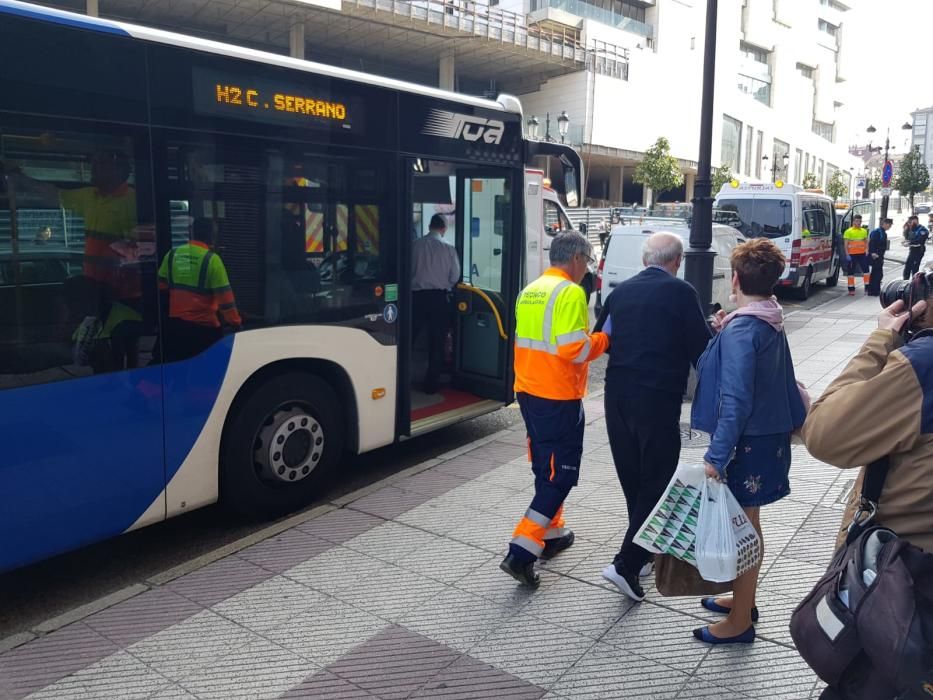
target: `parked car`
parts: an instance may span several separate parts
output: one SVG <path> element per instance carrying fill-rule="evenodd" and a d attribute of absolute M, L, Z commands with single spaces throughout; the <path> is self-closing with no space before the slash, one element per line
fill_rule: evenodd
<path fill-rule="evenodd" d="M 685 249 L 689 244 L 690 229 L 686 223 L 666 223 L 658 225 L 617 225 L 613 227 L 604 247 L 597 272 L 596 295 L 596 314 L 601 311 L 603 300 L 622 282 L 644 269 L 642 261 L 642 248 L 645 241 L 651 234 L 661 231 L 674 233 L 682 239 Z M 713 224 L 713 248 L 715 252 L 712 304 L 715 308 L 730 311 L 735 306 L 728 301 L 731 290 L 731 273 L 730 256 L 736 245 L 745 240 L 734 227 L 720 224 Z M 685 266 L 681 265 L 678 276 L 683 278 Z"/>
<path fill-rule="evenodd" d="M 914 207 L 914 214 L 919 216 L 929 214 L 933 211 L 933 207 L 929 204 L 919 204 Z"/>

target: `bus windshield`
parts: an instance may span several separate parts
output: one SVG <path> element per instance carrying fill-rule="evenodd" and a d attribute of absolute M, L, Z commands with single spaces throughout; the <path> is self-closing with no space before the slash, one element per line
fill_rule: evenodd
<path fill-rule="evenodd" d="M 741 198 L 722 199 L 717 202 L 714 218 L 715 222 L 732 226 L 737 229 L 747 238 L 761 237 L 774 238 L 790 236 L 792 227 L 792 203 L 789 199 Z"/>

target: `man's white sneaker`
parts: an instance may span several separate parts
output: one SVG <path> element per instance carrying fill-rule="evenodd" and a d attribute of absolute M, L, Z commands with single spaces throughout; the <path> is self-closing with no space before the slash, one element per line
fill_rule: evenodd
<path fill-rule="evenodd" d="M 638 581 L 637 576 L 625 576 L 621 575 L 617 572 L 614 564 L 610 564 L 602 571 L 602 577 L 613 584 L 625 595 L 636 602 L 641 602 L 645 597 L 644 591 Z"/>
<path fill-rule="evenodd" d="M 654 562 L 647 562 L 642 568 L 639 573 L 639 578 L 645 578 L 651 576 L 654 570 Z"/>

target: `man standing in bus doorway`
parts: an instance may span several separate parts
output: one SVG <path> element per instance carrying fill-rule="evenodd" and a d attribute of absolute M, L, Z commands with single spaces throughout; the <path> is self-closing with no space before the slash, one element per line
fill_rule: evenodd
<path fill-rule="evenodd" d="M 213 225 L 211 220 L 200 218 L 193 221 L 190 242 L 170 251 L 162 261 L 158 273 L 160 290 L 168 293 L 168 318 L 162 344 L 163 357 L 166 362 L 186 359 L 201 353 L 224 336 L 220 319 L 235 330 L 239 330 L 242 324 L 225 267 L 219 255 L 212 251 Z"/>
<path fill-rule="evenodd" d="M 908 280 L 919 271 L 921 262 L 925 254 L 926 244 L 930 234 L 928 229 L 919 224 L 919 216 L 913 215 L 908 219 L 904 233 L 905 241 L 909 248 L 908 256 L 903 273 L 903 279 Z"/>
<path fill-rule="evenodd" d="M 423 327 L 427 326 L 428 354 L 428 365 L 423 386 L 424 393 L 434 394 L 438 391 L 444 356 L 444 345 L 450 322 L 450 306 L 448 295 L 458 282 L 461 276 L 460 263 L 455 247 L 443 241 L 447 227 L 443 216 L 436 214 L 431 217 L 428 235 L 415 240 L 412 245 L 412 276 L 413 304 L 412 343 L 418 338 Z"/>
<path fill-rule="evenodd" d="M 887 232 L 893 224 L 892 218 L 882 219 L 881 225 L 870 233 L 869 240 L 869 255 L 871 268 L 869 285 L 866 289 L 866 294 L 873 296 L 879 296 L 883 274 L 884 260 L 888 246 L 888 236 Z"/>
<path fill-rule="evenodd" d="M 860 270 L 863 276 L 863 284 L 867 293 L 870 282 L 870 267 L 868 255 L 868 234 L 861 224 L 861 215 L 854 215 L 852 219 L 852 226 L 845 231 L 843 235 L 847 259 L 847 279 L 849 296 L 855 296 L 856 270 Z"/>
<path fill-rule="evenodd" d="M 588 310 L 585 293 L 580 285 L 592 260 L 592 247 L 581 233 L 566 230 L 553 238 L 549 254 L 551 267 L 522 291 L 516 304 L 515 391 L 527 431 L 529 455 L 535 480 L 535 496 L 514 531 L 507 555 L 499 567 L 522 584 L 536 589 L 541 581 L 533 566 L 539 557 L 550 558 L 573 544 L 575 534 L 564 526 L 563 503 L 571 488 L 577 484 L 582 454 L 585 420 L 582 400 L 587 390 L 588 364 L 608 348 L 608 336 L 602 332 L 588 334 Z"/>

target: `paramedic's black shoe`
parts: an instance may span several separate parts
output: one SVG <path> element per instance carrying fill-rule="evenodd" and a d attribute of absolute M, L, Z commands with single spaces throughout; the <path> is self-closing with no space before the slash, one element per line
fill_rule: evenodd
<path fill-rule="evenodd" d="M 625 595 L 637 603 L 645 599 L 645 592 L 640 584 L 638 574 L 620 574 L 614 564 L 610 564 L 602 571 L 602 577 L 613 584 Z"/>
<path fill-rule="evenodd" d="M 551 559 L 562 551 L 568 549 L 574 542 L 575 537 L 572 530 L 568 530 L 566 534 L 558 538 L 550 539 L 545 540 L 545 544 L 544 549 L 541 555 L 541 559 Z"/>
<path fill-rule="evenodd" d="M 520 583 L 533 589 L 539 588 L 540 583 L 540 578 L 534 569 L 534 562 L 521 562 L 510 552 L 500 564 L 499 568 L 511 576 Z"/>

